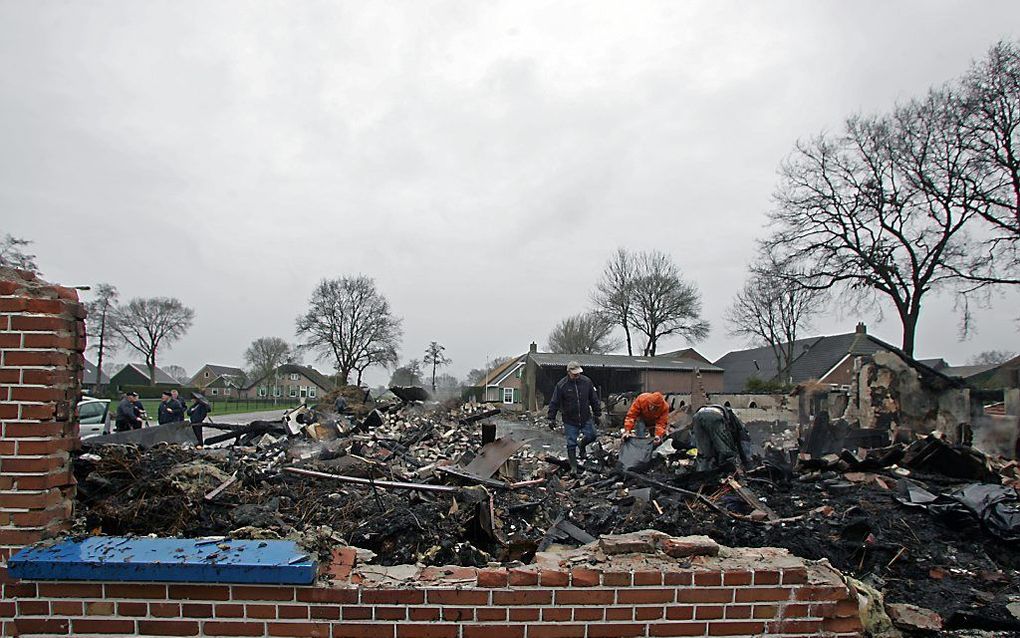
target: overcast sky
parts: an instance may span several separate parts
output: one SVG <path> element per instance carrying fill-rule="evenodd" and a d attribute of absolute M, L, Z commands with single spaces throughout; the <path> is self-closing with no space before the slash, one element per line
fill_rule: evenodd
<path fill-rule="evenodd" d="M 45 278 L 65 284 L 113 283 L 125 296 L 177 296 L 197 311 L 193 329 L 159 359 L 195 371 L 202 363 L 241 364 L 244 348 L 259 335 L 294 339 L 294 322 L 320 278 L 361 273 L 370 275 L 404 321 L 403 359 L 419 357 L 430 339 L 444 343 L 458 377 L 493 355 L 523 353 L 533 339 L 542 346 L 557 320 L 586 309 L 590 288 L 615 248 L 666 250 L 700 288 L 713 333 L 696 347 L 712 360 L 745 344 L 727 335 L 721 316 L 742 282 L 770 205 L 778 165 L 798 138 L 836 127 L 852 111 L 879 111 L 958 75 L 1000 38 L 1020 38 L 1020 2 L 552 2 L 134 2 L 0 1 L 0 230 L 31 240 Z M 978 334 L 960 343 L 950 296 L 929 304 L 920 324 L 916 354 L 962 363 L 982 349 L 1020 350 L 1017 322 L 1020 295 L 1014 290 L 978 313 Z M 818 321 L 814 335 L 851 331 L 860 317 L 837 312 Z M 888 311 L 885 320 L 864 316 L 872 333 L 899 344 L 900 325 Z"/>

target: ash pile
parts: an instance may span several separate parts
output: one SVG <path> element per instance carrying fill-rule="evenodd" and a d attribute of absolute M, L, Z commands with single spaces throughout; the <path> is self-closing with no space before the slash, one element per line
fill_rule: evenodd
<path fill-rule="evenodd" d="M 550 431 L 538 415 L 501 413 L 490 405 L 434 405 L 418 389 L 396 389 L 399 400 L 374 406 L 361 417 L 329 414 L 302 407 L 277 422 L 262 421 L 226 428 L 204 450 L 187 443 L 121 444 L 87 443 L 74 463 L 79 487 L 74 533 L 87 534 L 295 539 L 307 550 L 325 559 L 336 546 L 349 544 L 382 565 L 410 564 L 480 566 L 532 561 L 538 552 L 583 545 L 602 535 L 657 529 L 675 536 L 706 535 L 730 547 L 783 547 L 806 559 L 824 559 L 881 595 L 892 620 L 904 630 L 959 630 L 1020 631 L 1020 507 L 1017 496 L 1020 471 L 1016 462 L 988 457 L 969 447 L 949 445 L 935 434 L 896 446 L 870 429 L 836 433 L 815 427 L 799 440 L 761 450 L 746 463 L 703 469 L 686 428 L 656 446 L 634 438 L 623 441 L 604 423 L 577 477 L 562 456 L 562 433 Z"/>

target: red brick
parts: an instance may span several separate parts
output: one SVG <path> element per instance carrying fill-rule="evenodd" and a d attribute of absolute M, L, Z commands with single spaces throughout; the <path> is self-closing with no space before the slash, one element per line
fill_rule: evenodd
<path fill-rule="evenodd" d="M 846 587 L 828 586 L 811 586 L 798 588 L 795 592 L 795 600 L 818 601 L 838 601 L 847 598 L 848 594 Z"/>
<path fill-rule="evenodd" d="M 527 634 L 528 638 L 584 638 L 585 634 L 586 625 L 562 625 L 528 625 L 527 630 Z"/>
<path fill-rule="evenodd" d="M 8 598 L 22 598 L 35 597 L 37 594 L 37 586 L 33 583 L 14 582 L 5 584 L 3 590 L 4 596 Z M 43 594 L 52 597 L 52 593 Z M 76 596 L 67 596 L 71 598 Z M 48 584 L 44 584 L 46 587 Z"/>
<path fill-rule="evenodd" d="M 230 590 L 229 586 L 214 585 L 169 585 L 169 598 L 177 600 L 198 600 L 225 601 L 230 599 Z"/>
<path fill-rule="evenodd" d="M 267 631 L 270 636 L 298 637 L 311 638 L 330 638 L 330 626 L 324 623 L 267 623 Z"/>
<path fill-rule="evenodd" d="M 0 619 L 11 619 L 18 615 L 17 610 L 17 605 L 15 601 L 0 600 Z"/>
<path fill-rule="evenodd" d="M 332 624 L 332 638 L 393 638 L 395 630 L 395 625 L 391 624 Z"/>
<path fill-rule="evenodd" d="M 414 604 L 423 604 L 425 601 L 425 593 L 420 590 L 409 590 L 377 589 L 375 590 L 363 590 L 361 596 L 361 603 L 366 605 L 377 604 L 391 605 Z"/>
<path fill-rule="evenodd" d="M 296 605 L 279 605 L 277 608 L 277 617 L 280 619 L 309 619 L 309 610 L 308 606 Z"/>
<path fill-rule="evenodd" d="M 22 312 L 26 310 L 28 306 L 28 299 L 21 297 L 7 297 L 3 298 L 0 298 L 0 312 L 8 313 L 11 312 Z"/>
<path fill-rule="evenodd" d="M 406 620 L 407 616 L 407 607 L 393 607 L 381 606 L 374 609 L 374 616 L 375 620 Z"/>
<path fill-rule="evenodd" d="M 3 471 L 8 474 L 19 473 L 44 473 L 54 470 L 60 469 L 66 466 L 68 462 L 67 460 L 55 457 L 25 458 L 9 458 L 4 459 L 3 466 Z"/>
<path fill-rule="evenodd" d="M 497 588 L 506 587 L 509 582 L 509 573 L 504 569 L 480 569 L 477 575 L 477 586 L 485 588 Z"/>
<path fill-rule="evenodd" d="M 19 406 L 12 404 L 0 404 L 0 419 L 17 419 L 19 416 Z"/>
<path fill-rule="evenodd" d="M 789 604 L 784 606 L 783 609 L 782 617 L 787 618 L 802 618 L 808 616 L 810 611 L 810 605 L 805 603 L 798 603 L 796 604 Z"/>
<path fill-rule="evenodd" d="M 188 618 L 212 618 L 212 603 L 187 602 L 181 605 L 181 616 Z M 307 609 L 307 607 L 303 607 L 302 608 Z"/>
<path fill-rule="evenodd" d="M 753 572 L 747 571 L 728 571 L 723 573 L 723 579 L 722 584 L 729 586 L 738 586 L 751 585 L 753 581 Z"/>
<path fill-rule="evenodd" d="M 755 619 L 771 619 L 776 618 L 779 611 L 778 605 L 753 605 L 752 616 Z M 788 612 L 789 606 L 785 606 L 783 612 L 785 616 Z"/>
<path fill-rule="evenodd" d="M 254 618 L 266 620 L 271 620 L 276 618 L 276 606 L 265 604 L 261 605 L 255 604 L 249 604 L 245 606 L 245 616 L 249 618 Z"/>
<path fill-rule="evenodd" d="M 814 634 L 820 632 L 822 628 L 822 620 L 783 620 L 781 621 L 775 621 L 768 623 L 768 632 L 795 634 Z"/>
<path fill-rule="evenodd" d="M 761 634 L 765 627 L 764 623 L 758 622 L 735 622 L 731 623 L 723 622 L 713 622 L 709 624 L 708 635 L 713 636 L 740 635 L 745 635 L 749 634 L 754 635 Z"/>
<path fill-rule="evenodd" d="M 68 451 L 76 449 L 78 440 L 70 438 L 57 438 L 48 440 L 32 441 L 22 441 L 18 442 L 18 454 L 25 455 L 46 455 L 61 451 Z"/>
<path fill-rule="evenodd" d="M 44 367 L 53 366 L 64 367 L 68 366 L 70 362 L 70 358 L 65 354 L 52 351 L 6 351 L 3 356 L 4 365 L 8 367 Z"/>
<path fill-rule="evenodd" d="M 506 622 L 507 618 L 507 609 L 491 608 L 480 608 L 476 610 L 476 617 L 479 622 Z"/>
<path fill-rule="evenodd" d="M 487 605 L 489 600 L 489 591 L 467 590 L 437 589 L 431 589 L 427 591 L 427 598 L 428 604 L 457 605 Z"/>
<path fill-rule="evenodd" d="M 115 584 L 109 583 L 105 585 L 105 597 L 112 598 L 145 599 L 167 599 L 167 589 L 166 585 L 156 584 L 132 583 L 128 584 Z"/>
<path fill-rule="evenodd" d="M 573 621 L 600 621 L 604 620 L 605 611 L 601 608 L 573 608 Z M 629 616 L 625 618 L 621 618 L 621 620 L 632 620 Z"/>
<path fill-rule="evenodd" d="M 65 319 L 60 317 L 44 316 L 34 316 L 16 315 L 11 317 L 10 326 L 10 331 L 32 331 L 36 332 L 53 331 L 65 331 L 71 329 L 74 324 L 73 320 Z"/>
<path fill-rule="evenodd" d="M 698 605 L 695 610 L 695 619 L 700 620 L 719 620 L 724 618 L 724 607 L 717 605 Z"/>
<path fill-rule="evenodd" d="M 524 626 L 509 626 L 499 627 L 488 625 L 465 625 L 463 628 L 463 638 L 524 638 Z"/>
<path fill-rule="evenodd" d="M 569 585 L 569 573 L 564 571 L 552 570 L 541 570 L 539 576 L 540 576 L 539 581 L 542 586 L 557 587 L 564 587 Z"/>
<path fill-rule="evenodd" d="M 676 595 L 677 591 L 673 589 L 625 590 L 627 589 L 617 590 L 617 604 L 633 604 L 662 603 L 673 602 Z"/>
<path fill-rule="evenodd" d="M 175 618 L 180 616 L 180 604 L 175 602 L 151 602 L 149 605 L 149 615 L 160 618 Z"/>
<path fill-rule="evenodd" d="M 143 602 L 117 602 L 117 615 L 122 616 L 133 617 L 148 616 L 148 605 Z M 79 614 L 68 614 L 71 615 L 81 615 Z"/>
<path fill-rule="evenodd" d="M 475 621 L 474 608 L 462 607 L 447 607 L 442 610 L 442 616 L 443 620 L 452 622 L 469 621 Z"/>
<path fill-rule="evenodd" d="M 569 590 L 561 590 L 556 592 L 556 605 L 610 605 L 614 603 L 615 597 L 615 590 L 583 590 L 579 591 Z"/>
<path fill-rule="evenodd" d="M 16 618 L 13 623 L 19 633 L 13 635 L 42 634 L 67 634 L 70 622 L 68 619 L 58 619 Z"/>
<path fill-rule="evenodd" d="M 536 608 L 512 608 L 508 610 L 508 617 L 510 622 L 518 622 L 537 621 L 540 617 L 540 610 Z"/>
<path fill-rule="evenodd" d="M 545 622 L 555 622 L 570 621 L 572 616 L 571 608 L 544 608 L 541 613 L 541 620 Z"/>
<path fill-rule="evenodd" d="M 661 586 L 663 577 L 661 572 L 657 571 L 635 571 L 633 575 L 633 586 Z"/>
<path fill-rule="evenodd" d="M 722 585 L 722 572 L 698 572 L 694 574 L 693 582 L 695 586 L 710 587 L 717 587 Z"/>
<path fill-rule="evenodd" d="M 775 587 L 766 587 L 764 588 L 737 588 L 736 593 L 735 602 L 760 602 L 783 601 L 789 600 L 793 590 Z"/>
<path fill-rule="evenodd" d="M 51 609 L 51 613 L 56 616 L 79 616 L 83 615 L 83 603 L 79 601 L 53 601 L 50 603 Z"/>
<path fill-rule="evenodd" d="M 802 584 L 807 583 L 807 568 L 799 567 L 795 568 L 784 569 L 782 572 L 782 584 L 786 585 L 791 584 Z"/>
<path fill-rule="evenodd" d="M 754 571 L 754 585 L 779 585 L 781 582 L 781 571 L 765 570 L 763 571 Z"/>
<path fill-rule="evenodd" d="M 656 607 L 635 607 L 635 620 L 655 620 L 662 619 L 664 614 L 664 608 Z"/>
<path fill-rule="evenodd" d="M 689 621 L 695 619 L 695 609 L 694 605 L 686 604 L 679 604 L 666 607 L 666 620 L 671 621 Z"/>
<path fill-rule="evenodd" d="M 626 607 L 618 608 L 613 607 L 605 609 L 605 621 L 614 621 L 625 620 L 629 621 L 633 620 L 634 612 L 635 607 Z"/>
<path fill-rule="evenodd" d="M 725 605 L 725 615 L 726 619 L 750 619 L 752 612 L 752 606 L 748 605 Z"/>
<path fill-rule="evenodd" d="M 341 615 L 341 611 L 339 607 L 329 606 L 312 606 L 310 609 L 310 616 L 312 619 L 329 620 L 340 620 Z"/>
<path fill-rule="evenodd" d="M 226 622 L 208 621 L 203 623 L 202 627 L 204 635 L 213 636 L 263 636 L 265 632 L 265 627 L 263 623 L 243 622 Z"/>
<path fill-rule="evenodd" d="M 849 599 L 837 601 L 834 615 L 837 617 L 856 617 L 859 613 L 859 605 L 855 600 Z"/>
<path fill-rule="evenodd" d="M 28 348 L 75 350 L 79 344 L 76 335 L 61 335 L 42 333 L 26 333 L 23 338 L 23 348 L 30 349 Z M 25 379 L 24 383 L 34 383 Z"/>
<path fill-rule="evenodd" d="M 532 586 L 537 585 L 539 581 L 539 577 L 537 572 L 532 570 L 516 569 L 511 569 L 509 575 L 509 584 L 512 586 Z"/>
<path fill-rule="evenodd" d="M 4 425 L 4 436 L 8 438 L 42 438 L 59 437 L 65 433 L 65 424 L 61 423 L 8 423 Z M 53 407 L 49 406 L 49 414 L 47 418 L 53 417 Z M 46 407 L 44 406 L 23 406 L 23 408 L 34 407 Z M 41 418 L 27 416 L 23 418 Z"/>
<path fill-rule="evenodd" d="M 600 583 L 600 572 L 588 569 L 573 569 L 570 571 L 571 579 L 571 585 L 575 587 L 597 587 Z"/>
<path fill-rule="evenodd" d="M 369 607 L 364 607 L 346 606 L 342 608 L 342 616 L 344 620 L 371 620 L 373 616 L 373 608 Z"/>
<path fill-rule="evenodd" d="M 135 622 L 131 620 L 113 619 L 94 620 L 92 619 L 74 619 L 72 622 L 72 630 L 74 634 L 78 634 L 82 633 L 89 634 L 110 634 L 135 635 Z"/>
<path fill-rule="evenodd" d="M 39 595 L 43 597 L 56 598 L 103 598 L 103 586 L 100 584 L 76 584 L 54 583 L 38 583 L 38 589 Z"/>
<path fill-rule="evenodd" d="M 706 623 L 675 623 L 649 624 L 649 636 L 658 637 L 687 636 L 704 636 L 706 632 Z"/>
<path fill-rule="evenodd" d="M 284 601 L 293 601 L 295 597 L 295 587 L 273 587 L 251 586 L 233 586 L 231 592 L 232 600 L 261 600 Z"/>
<path fill-rule="evenodd" d="M 23 600 L 17 602 L 17 611 L 18 615 L 38 616 L 48 616 L 50 613 L 50 606 L 48 601 L 42 600 Z"/>
<path fill-rule="evenodd" d="M 632 582 L 631 574 L 628 572 L 605 572 L 603 575 L 603 584 L 606 586 L 614 586 L 616 587 L 631 586 Z"/>
<path fill-rule="evenodd" d="M 85 615 L 92 616 L 110 616 L 115 615 L 115 603 L 111 601 L 96 601 L 85 603 Z"/>
<path fill-rule="evenodd" d="M 683 589 L 677 590 L 677 602 L 688 603 L 726 603 L 733 602 L 734 590 L 727 588 L 694 588 L 692 589 Z"/>
<path fill-rule="evenodd" d="M 354 604 L 358 602 L 358 591 L 355 589 L 344 589 L 324 588 L 318 587 L 316 588 L 301 588 L 297 589 L 297 600 L 303 602 L 314 602 L 348 604 Z"/>
<path fill-rule="evenodd" d="M 151 635 L 178 636 L 194 636 L 199 634 L 199 624 L 195 621 L 191 621 L 175 620 L 171 621 L 149 620 L 138 620 L 138 634 Z"/>
<path fill-rule="evenodd" d="M 822 627 L 824 631 L 840 633 L 838 632 L 860 632 L 861 628 L 860 617 L 854 617 L 826 619 L 822 621 Z"/>
<path fill-rule="evenodd" d="M 396 628 L 397 634 L 397 638 L 457 638 L 458 632 L 458 625 L 410 624 L 398 624 Z"/>
<path fill-rule="evenodd" d="M 245 617 L 243 604 L 215 604 L 215 616 L 218 618 L 241 618 Z"/>
<path fill-rule="evenodd" d="M 416 608 L 412 607 L 407 609 L 408 615 L 408 620 L 415 621 L 422 621 L 439 620 L 441 616 L 441 610 L 438 608 Z M 505 612 L 504 610 L 502 619 L 505 620 Z M 484 611 L 480 609 L 479 612 Z M 479 620 L 483 620 L 481 617 Z"/>
<path fill-rule="evenodd" d="M 588 627 L 587 637 L 591 638 L 628 638 L 645 635 L 646 625 L 640 624 L 604 624 L 602 625 L 592 625 Z"/>
<path fill-rule="evenodd" d="M 553 595 L 551 591 L 547 590 L 525 590 L 523 591 L 496 591 L 492 593 L 492 605 L 547 605 L 552 603 Z M 560 595 L 567 592 L 559 592 Z M 592 592 L 584 592 L 589 594 Z"/>

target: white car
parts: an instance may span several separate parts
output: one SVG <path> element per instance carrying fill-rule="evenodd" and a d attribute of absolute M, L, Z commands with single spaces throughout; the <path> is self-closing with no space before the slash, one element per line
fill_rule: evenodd
<path fill-rule="evenodd" d="M 78 410 L 80 429 L 80 438 L 84 439 L 110 433 L 110 399 L 83 398 L 78 404 Z"/>

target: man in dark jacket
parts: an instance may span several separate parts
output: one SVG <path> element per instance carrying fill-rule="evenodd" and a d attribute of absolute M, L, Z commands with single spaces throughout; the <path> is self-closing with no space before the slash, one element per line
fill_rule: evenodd
<path fill-rule="evenodd" d="M 560 380 L 555 387 L 549 402 L 548 413 L 550 427 L 554 427 L 557 411 L 562 415 L 568 457 L 572 473 L 576 476 L 578 472 L 577 458 L 585 459 L 586 454 L 585 449 L 587 444 L 595 441 L 594 419 L 600 418 L 601 408 L 597 390 L 589 378 L 581 374 L 583 370 L 577 361 L 570 361 L 567 366 L 567 376 Z"/>
<path fill-rule="evenodd" d="M 204 442 L 203 431 L 201 424 L 212 410 L 212 406 L 202 397 L 196 393 L 191 393 L 195 403 L 187 409 L 187 413 L 192 424 L 193 430 L 196 436 L 198 446 L 202 446 Z"/>
<path fill-rule="evenodd" d="M 142 419 L 138 414 L 135 404 L 138 396 L 137 393 L 131 392 L 125 395 L 118 405 L 116 414 L 115 427 L 116 431 L 124 431 L 141 428 L 142 424 Z"/>
<path fill-rule="evenodd" d="M 167 422 L 182 422 L 185 420 L 186 408 L 185 402 L 180 398 L 177 390 L 173 388 L 170 392 L 170 399 L 167 403 L 167 413 L 170 420 Z"/>
<path fill-rule="evenodd" d="M 171 395 L 170 392 L 166 390 L 162 392 L 161 401 L 158 408 L 157 417 L 157 421 L 160 425 L 174 421 L 168 411 L 168 404 L 171 399 Z"/>

